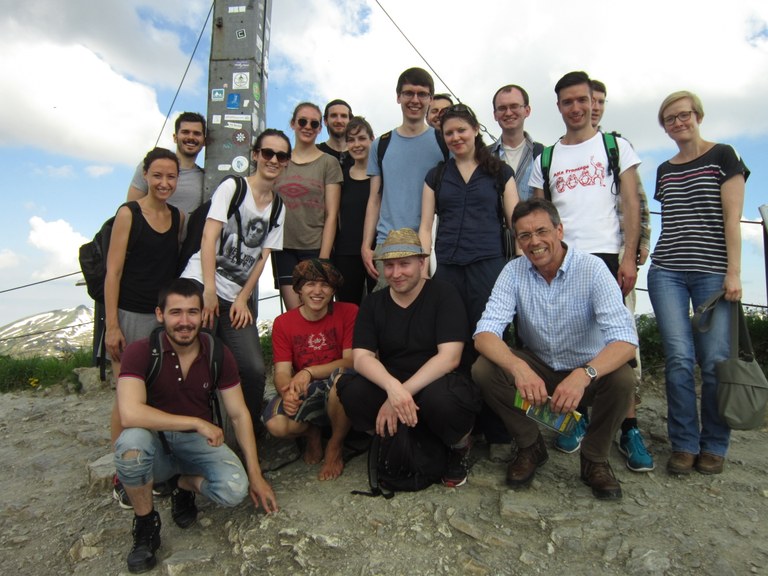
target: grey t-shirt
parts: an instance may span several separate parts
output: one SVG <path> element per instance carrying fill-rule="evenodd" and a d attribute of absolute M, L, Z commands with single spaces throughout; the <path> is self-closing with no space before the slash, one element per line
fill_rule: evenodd
<path fill-rule="evenodd" d="M 193 168 L 181 170 L 179 176 L 176 190 L 167 202 L 176 207 L 183 213 L 188 214 L 203 203 L 204 170 L 196 165 Z M 143 175 L 143 165 L 140 163 L 137 167 L 131 182 L 132 186 L 146 193 L 148 189 L 146 181 Z"/>

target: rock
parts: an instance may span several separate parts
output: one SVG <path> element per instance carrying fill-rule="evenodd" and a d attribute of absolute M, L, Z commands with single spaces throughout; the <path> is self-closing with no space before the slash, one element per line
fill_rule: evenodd
<path fill-rule="evenodd" d="M 454 528 L 475 539 L 482 541 L 484 537 L 483 529 L 478 525 L 458 514 L 454 514 L 449 520 L 449 524 Z"/>
<path fill-rule="evenodd" d="M 202 568 L 207 572 L 211 569 L 207 566 L 212 562 L 213 554 L 204 550 L 183 550 L 173 554 L 163 562 L 168 576 L 181 576 L 185 574 L 193 574 L 200 573 Z"/>
<path fill-rule="evenodd" d="M 655 576 L 665 573 L 671 566 L 671 561 L 665 553 L 655 550 L 640 550 L 636 549 L 632 551 L 631 556 L 626 565 L 626 568 L 629 573 L 640 576 L 646 574 Z"/>
<path fill-rule="evenodd" d="M 80 384 L 80 394 L 89 394 L 103 389 L 110 386 L 110 378 L 108 373 L 107 375 L 107 379 L 104 383 L 100 379 L 98 367 L 83 367 L 79 368 L 75 368 L 73 371 L 77 377 Z"/>
<path fill-rule="evenodd" d="M 98 556 L 104 550 L 100 547 L 85 545 L 83 539 L 79 538 L 69 550 L 69 556 L 72 561 L 76 563 L 84 560 Z"/>
<path fill-rule="evenodd" d="M 520 504 L 520 498 L 515 494 L 510 492 L 506 492 L 500 495 L 500 513 L 502 517 L 508 518 L 530 520 L 535 521 L 539 519 L 539 514 L 536 508 L 532 505 Z"/>
<path fill-rule="evenodd" d="M 114 455 L 110 452 L 97 460 L 88 464 L 86 468 L 87 469 L 89 490 L 92 493 L 108 490 L 112 485 L 112 480 L 115 473 L 114 459 Z"/>

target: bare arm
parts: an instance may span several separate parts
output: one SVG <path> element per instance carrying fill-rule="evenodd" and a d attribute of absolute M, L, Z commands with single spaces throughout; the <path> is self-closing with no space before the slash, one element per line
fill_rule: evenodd
<path fill-rule="evenodd" d="M 325 259 L 330 259 L 332 252 L 337 228 L 341 193 L 341 186 L 338 182 L 334 184 L 327 184 L 325 187 L 325 216 L 319 257 Z"/>
<path fill-rule="evenodd" d="M 216 267 L 216 242 L 221 232 L 223 225 L 220 221 L 209 218 L 206 221 L 201 242 L 200 254 L 204 288 L 203 309 L 202 320 L 204 326 L 212 329 L 215 319 L 219 315 L 218 304 L 218 297 L 216 291 L 216 283 L 215 279 Z"/>
<path fill-rule="evenodd" d="M 427 251 L 431 249 L 432 245 L 432 229 L 434 221 L 435 211 L 435 196 L 434 191 L 426 182 L 423 187 L 422 196 L 421 218 L 418 233 L 421 245 Z"/>
<path fill-rule="evenodd" d="M 519 196 L 515 180 L 512 176 L 506 183 L 503 194 L 503 202 L 504 216 L 508 227 L 512 230 L 512 214 L 516 205 L 519 203 Z"/>
<path fill-rule="evenodd" d="M 230 309 L 230 316 L 233 328 L 238 329 L 253 324 L 254 320 L 253 316 L 248 306 L 248 302 L 251 298 L 268 259 L 271 253 L 271 249 L 265 247 L 261 252 L 259 258 L 254 265 L 249 274 L 248 278 L 235 299 Z"/>
<path fill-rule="evenodd" d="M 622 292 L 625 296 L 634 288 L 637 278 L 637 268 L 638 246 L 640 235 L 640 203 L 637 188 L 637 166 L 632 166 L 623 172 L 620 177 L 620 188 L 623 216 L 624 238 L 624 252 L 622 260 L 619 264 L 618 279 Z"/>
<path fill-rule="evenodd" d="M 107 257 L 107 262 L 104 291 L 105 309 L 105 321 L 106 327 L 105 342 L 107 350 L 113 360 L 119 362 L 122 352 L 126 345 L 126 341 L 119 325 L 118 314 L 118 306 L 120 294 L 120 287 L 126 255 L 132 221 L 132 213 L 130 208 L 123 206 L 118 211 L 113 225 Z"/>
<path fill-rule="evenodd" d="M 221 398 L 227 413 L 231 419 L 237 440 L 243 454 L 249 481 L 249 492 L 253 502 L 257 507 L 261 505 L 267 514 L 278 511 L 276 498 L 271 486 L 263 477 L 258 458 L 257 447 L 251 416 L 243 397 L 241 386 L 236 386 L 221 391 Z"/>
<path fill-rule="evenodd" d="M 380 214 L 381 204 L 381 195 L 380 191 L 381 183 L 381 176 L 372 176 L 370 180 L 370 192 L 366 209 L 363 232 L 363 239 L 361 249 L 361 253 L 364 265 L 369 275 L 373 278 L 378 278 L 378 274 L 373 259 L 373 251 L 371 248 L 376 238 L 376 229 Z"/>
<path fill-rule="evenodd" d="M 742 298 L 742 288 L 740 279 L 741 263 L 741 242 L 740 221 L 742 214 L 745 189 L 745 180 L 743 174 L 739 174 L 730 178 L 721 185 L 721 200 L 723 212 L 724 229 L 727 257 L 727 267 L 724 285 L 726 300 L 736 301 Z"/>
<path fill-rule="evenodd" d="M 544 192 L 542 188 L 534 188 L 533 191 L 533 196 L 539 198 L 545 198 Z"/>
<path fill-rule="evenodd" d="M 526 362 L 514 354 L 503 340 L 491 332 L 480 332 L 475 337 L 475 347 L 478 352 L 510 374 L 514 379 L 514 385 L 520 392 L 521 396 L 533 404 L 539 405 L 545 403 L 548 395 L 544 381 L 534 372 Z"/>
<path fill-rule="evenodd" d="M 459 366 L 464 344 L 463 342 L 446 342 L 437 345 L 437 354 L 433 356 L 419 368 L 419 370 L 403 383 L 403 387 L 412 395 L 416 394 L 422 389 L 439 378 L 454 370 Z"/>

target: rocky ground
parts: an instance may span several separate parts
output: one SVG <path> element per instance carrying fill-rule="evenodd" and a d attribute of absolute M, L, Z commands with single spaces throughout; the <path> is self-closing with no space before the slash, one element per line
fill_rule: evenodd
<path fill-rule="evenodd" d="M 456 490 L 435 486 L 416 494 L 399 494 L 390 500 L 354 495 L 350 492 L 367 487 L 366 456 L 352 458 L 339 481 L 322 483 L 314 479 L 318 469 L 298 460 L 268 474 L 279 499 L 280 513 L 267 517 L 247 502 L 232 510 L 219 509 L 199 497 L 199 522 L 183 532 L 173 524 L 167 499 L 157 502 L 164 524 L 158 566 L 152 574 L 293 575 L 426 575 L 439 574 L 518 575 L 563 573 L 571 575 L 727 575 L 768 574 L 768 429 L 735 433 L 725 472 L 718 476 L 669 477 L 663 468 L 670 451 L 665 437 L 664 404 L 658 387 L 650 386 L 639 409 L 640 424 L 659 465 L 654 472 L 639 474 L 626 470 L 618 450 L 612 454 L 612 465 L 623 485 L 624 497 L 620 502 L 598 502 L 578 479 L 578 456 L 550 451 L 550 458 L 529 490 L 509 491 L 503 483 L 505 465 L 488 461 L 486 445 L 476 445 L 469 484 Z M 0 461 L 5 463 L 0 480 L 0 564 L 3 574 L 44 576 L 67 574 L 100 575 L 127 573 L 124 558 L 130 546 L 131 513 L 118 508 L 107 485 L 109 453 L 108 415 L 114 392 L 85 378 L 85 388 L 77 394 L 64 388 L 5 394 L 0 402 Z M 291 443 L 262 442 L 263 467 L 270 470 L 297 456 Z"/>

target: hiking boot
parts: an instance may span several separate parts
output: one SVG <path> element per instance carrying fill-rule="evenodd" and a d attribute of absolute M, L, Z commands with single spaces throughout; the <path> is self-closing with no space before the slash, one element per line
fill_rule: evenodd
<path fill-rule="evenodd" d="M 160 547 L 161 543 L 160 533 L 161 525 L 160 515 L 157 511 L 153 510 L 148 516 L 141 518 L 134 516 L 132 531 L 133 539 L 133 545 L 127 557 L 127 563 L 129 572 L 134 573 L 142 573 L 150 570 L 155 567 L 156 563 L 155 551 Z"/>
<path fill-rule="evenodd" d="M 128 510 L 133 509 L 133 506 L 122 484 L 119 480 L 116 474 L 113 477 L 113 491 L 112 496 L 118 503 L 121 508 Z"/>
<path fill-rule="evenodd" d="M 506 481 L 507 485 L 514 487 L 524 487 L 530 484 L 535 474 L 537 468 L 547 462 L 548 458 L 548 454 L 543 437 L 539 434 L 537 439 L 532 446 L 524 448 L 518 448 L 516 457 L 508 466 Z"/>
<path fill-rule="evenodd" d="M 468 459 L 471 447 L 469 441 L 466 446 L 462 448 L 451 448 L 447 467 L 442 479 L 443 485 L 447 487 L 458 487 L 464 485 L 467 481 L 469 466 L 469 461 Z"/>
<path fill-rule="evenodd" d="M 184 529 L 192 525 L 197 518 L 198 510 L 195 504 L 195 493 L 179 488 L 177 484 L 178 476 L 172 480 L 174 488 L 171 494 L 171 500 L 172 516 L 174 521 L 178 527 Z"/>
<path fill-rule="evenodd" d="M 653 458 L 647 450 L 642 436 L 638 428 L 632 428 L 625 434 L 621 434 L 618 446 L 619 451 L 626 457 L 626 464 L 628 469 L 635 472 L 645 472 L 654 470 L 655 466 Z"/>
<path fill-rule="evenodd" d="M 569 454 L 578 451 L 586 432 L 589 421 L 585 412 L 577 422 L 572 433 L 568 435 L 559 434 L 555 441 L 555 448 L 561 452 Z"/>
<path fill-rule="evenodd" d="M 674 475 L 687 475 L 692 471 L 696 462 L 696 455 L 679 451 L 673 451 L 667 463 L 667 472 Z"/>
<path fill-rule="evenodd" d="M 617 500 L 622 498 L 622 491 L 619 483 L 615 477 L 608 462 L 595 462 L 588 460 L 582 453 L 581 458 L 581 480 L 587 485 L 591 487 L 593 495 L 598 499 L 605 500 Z"/>
<path fill-rule="evenodd" d="M 696 470 L 702 474 L 708 475 L 719 474 L 723 472 L 724 464 L 724 457 L 702 451 L 697 459 L 695 466 Z"/>

